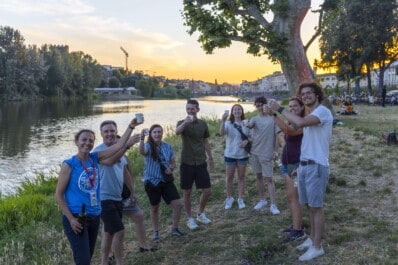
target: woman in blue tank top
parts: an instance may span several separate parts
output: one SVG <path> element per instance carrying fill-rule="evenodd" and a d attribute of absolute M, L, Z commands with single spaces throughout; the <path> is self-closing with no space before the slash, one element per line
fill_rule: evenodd
<path fill-rule="evenodd" d="M 138 124 L 134 118 L 119 141 L 115 144 L 104 150 L 97 152 L 91 152 L 94 145 L 95 135 L 93 131 L 88 129 L 80 130 L 75 136 L 75 143 L 77 147 L 77 154 L 68 159 L 64 160 L 60 171 L 55 196 L 57 202 L 63 214 L 63 225 L 65 234 L 69 240 L 72 251 L 75 264 L 80 264 L 89 265 L 94 251 L 99 228 L 101 208 L 100 205 L 100 184 L 98 164 L 103 160 L 118 155 L 122 155 L 133 142 L 131 135 L 132 131 Z"/>

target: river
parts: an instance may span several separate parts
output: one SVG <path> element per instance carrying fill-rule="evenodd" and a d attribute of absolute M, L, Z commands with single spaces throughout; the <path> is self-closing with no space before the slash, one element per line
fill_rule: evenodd
<path fill-rule="evenodd" d="M 50 102 L 40 103 L 36 102 L 18 103 L 5 103 L 0 106 L 0 194 L 6 195 L 14 193 L 21 183 L 27 179 L 32 179 L 39 173 L 56 175 L 63 160 L 77 152 L 73 140 L 74 135 L 79 129 L 86 128 L 94 130 L 96 134 L 96 145 L 101 142 L 99 124 L 106 119 L 111 119 L 117 122 L 122 133 L 136 112 L 144 113 L 145 123 L 138 128 L 146 128 L 155 123 L 161 124 L 165 128 L 175 128 L 177 121 L 186 117 L 185 106 L 187 100 L 130 100 L 128 101 L 103 101 L 90 103 L 84 102 Z M 230 109 L 235 99 L 230 97 L 211 97 L 199 100 L 200 108 L 199 117 L 220 117 L 225 109 Z M 241 103 L 246 111 L 254 111 L 253 103 Z"/>

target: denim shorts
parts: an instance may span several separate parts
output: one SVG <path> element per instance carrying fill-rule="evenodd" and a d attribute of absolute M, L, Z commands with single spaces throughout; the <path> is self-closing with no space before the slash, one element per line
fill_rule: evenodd
<path fill-rule="evenodd" d="M 228 157 L 224 157 L 224 163 L 226 166 L 235 165 L 247 165 L 249 160 L 249 157 L 238 159 Z"/>
<path fill-rule="evenodd" d="M 290 176 L 290 175 L 294 169 L 297 169 L 299 165 L 299 163 L 295 163 L 295 164 L 282 165 L 281 168 L 281 172 L 282 176 L 286 176 L 286 175 Z"/>
<path fill-rule="evenodd" d="M 299 198 L 300 204 L 308 204 L 309 207 L 316 208 L 322 208 L 330 171 L 329 167 L 315 163 L 315 164 L 303 166 L 301 164 L 298 169 L 298 186 Z"/>

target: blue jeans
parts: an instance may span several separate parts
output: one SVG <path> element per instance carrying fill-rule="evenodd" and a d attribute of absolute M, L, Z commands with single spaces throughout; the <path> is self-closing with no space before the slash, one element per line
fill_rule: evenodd
<path fill-rule="evenodd" d="M 71 247 L 74 261 L 76 265 L 90 265 L 91 259 L 93 255 L 95 247 L 97 237 L 99 229 L 100 220 L 100 216 L 87 216 L 87 221 L 82 235 L 77 235 L 72 229 L 69 221 L 64 214 L 63 217 L 63 225 L 65 234 L 67 237 Z"/>

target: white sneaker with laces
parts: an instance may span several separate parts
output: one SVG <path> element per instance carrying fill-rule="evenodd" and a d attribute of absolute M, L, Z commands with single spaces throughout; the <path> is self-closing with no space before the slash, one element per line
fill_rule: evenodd
<path fill-rule="evenodd" d="M 310 246 L 306 252 L 302 255 L 299 258 L 300 261 L 308 261 L 318 257 L 324 255 L 325 253 L 321 245 L 320 249 L 319 247 L 318 249 L 314 246 Z"/>
<path fill-rule="evenodd" d="M 280 213 L 280 211 L 275 204 L 271 204 L 270 208 L 270 212 L 274 215 L 279 215 Z"/>
<path fill-rule="evenodd" d="M 234 198 L 232 197 L 228 197 L 225 201 L 225 210 L 228 210 L 232 208 L 232 205 L 234 201 Z"/>
<path fill-rule="evenodd" d="M 305 241 L 296 247 L 296 249 L 300 250 L 302 250 L 300 251 L 305 250 L 309 248 L 313 245 L 312 239 L 308 237 Z"/>
<path fill-rule="evenodd" d="M 198 228 L 198 226 L 194 219 L 191 217 L 190 217 L 187 222 L 187 225 L 190 230 L 194 230 Z"/>
<path fill-rule="evenodd" d="M 242 198 L 238 198 L 238 205 L 239 209 L 244 209 L 246 206 Z"/>
<path fill-rule="evenodd" d="M 210 224 L 211 222 L 211 220 L 206 217 L 205 213 L 198 213 L 197 217 L 197 221 L 204 224 Z"/>
<path fill-rule="evenodd" d="M 254 210 L 259 210 L 267 205 L 267 201 L 264 199 L 260 200 L 254 207 Z"/>

